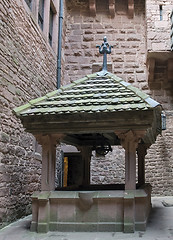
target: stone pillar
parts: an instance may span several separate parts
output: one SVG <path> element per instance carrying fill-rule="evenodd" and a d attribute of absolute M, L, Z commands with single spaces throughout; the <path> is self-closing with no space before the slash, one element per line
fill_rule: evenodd
<path fill-rule="evenodd" d="M 125 150 L 125 182 L 124 203 L 124 232 L 128 233 L 136 231 L 135 230 L 135 200 L 136 180 L 136 150 L 138 146 L 138 144 L 145 132 L 143 131 L 131 131 L 131 130 L 124 133 L 120 132 L 116 132 L 121 141 L 121 144 Z"/>
<path fill-rule="evenodd" d="M 84 163 L 83 178 L 83 186 L 87 186 L 90 185 L 90 167 L 91 155 L 92 151 L 90 147 L 82 147 L 81 150 L 82 156 L 82 160 Z"/>
<path fill-rule="evenodd" d="M 145 184 L 145 157 L 147 153 L 147 145 L 145 144 L 139 144 L 137 149 L 138 161 L 138 182 L 140 186 Z"/>
<path fill-rule="evenodd" d="M 41 191 L 51 191 L 55 190 L 55 179 L 56 161 L 56 146 L 58 137 L 53 135 L 45 135 L 43 136 L 36 136 L 36 137 L 38 141 L 42 146 L 42 163 L 41 182 Z"/>
<path fill-rule="evenodd" d="M 135 190 L 136 188 L 136 149 L 141 138 L 143 132 L 135 132 L 130 130 L 130 131 L 123 133 L 119 133 L 117 134 L 121 141 L 121 144 L 125 150 L 125 189 L 128 190 Z"/>

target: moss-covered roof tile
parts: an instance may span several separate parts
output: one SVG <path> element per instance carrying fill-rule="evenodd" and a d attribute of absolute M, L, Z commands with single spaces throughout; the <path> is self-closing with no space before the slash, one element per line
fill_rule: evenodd
<path fill-rule="evenodd" d="M 43 115 L 52 114 L 76 114 L 85 112 L 89 113 L 106 112 L 125 111 L 144 110 L 150 109 L 160 104 L 150 100 L 151 98 L 149 96 L 138 89 L 127 83 L 127 84 L 120 78 L 113 74 L 109 73 L 105 76 L 98 76 L 94 73 L 76 81 L 68 85 L 62 87 L 58 90 L 51 92 L 40 98 L 32 100 L 27 104 L 14 109 L 17 116 Z"/>

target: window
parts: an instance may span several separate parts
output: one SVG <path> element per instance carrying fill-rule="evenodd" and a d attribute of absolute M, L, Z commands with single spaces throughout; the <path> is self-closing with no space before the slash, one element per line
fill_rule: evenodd
<path fill-rule="evenodd" d="M 52 9 L 50 6 L 50 11 L 49 24 L 49 42 L 52 47 L 52 41 L 53 27 L 53 20 L 54 14 Z"/>
<path fill-rule="evenodd" d="M 160 21 L 164 20 L 163 19 L 163 9 L 162 5 L 159 6 L 160 12 Z"/>
<path fill-rule="evenodd" d="M 57 52 L 57 48 L 58 40 L 57 42 L 58 36 L 58 16 L 59 0 L 22 0 L 24 3 L 25 10 L 28 11 L 28 6 L 29 8 L 33 15 L 37 21 L 38 25 L 42 31 L 43 33 L 43 35 L 50 45 L 55 52 L 56 54 Z"/>
<path fill-rule="evenodd" d="M 38 15 L 38 23 L 41 29 L 43 30 L 44 15 L 44 0 L 39 0 L 39 4 Z"/>
<path fill-rule="evenodd" d="M 32 8 L 32 0 L 25 0 L 25 1 L 30 9 Z"/>

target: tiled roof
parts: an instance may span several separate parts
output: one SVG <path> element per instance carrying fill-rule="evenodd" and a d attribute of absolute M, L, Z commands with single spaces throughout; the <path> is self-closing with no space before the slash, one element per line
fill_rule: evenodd
<path fill-rule="evenodd" d="M 67 114 L 90 113 L 106 112 L 129 111 L 148 110 L 153 108 L 160 104 L 138 89 L 127 83 L 120 78 L 113 74 L 109 73 L 105 76 L 98 76 L 97 73 L 94 73 L 63 87 L 48 94 L 43 97 L 35 99 L 28 102 L 28 104 L 22 106 L 14 109 L 17 116 L 21 117 L 35 115 L 52 115 Z"/>

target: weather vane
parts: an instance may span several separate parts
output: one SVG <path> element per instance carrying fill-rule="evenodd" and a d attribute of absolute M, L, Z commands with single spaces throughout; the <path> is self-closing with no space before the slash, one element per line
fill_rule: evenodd
<path fill-rule="evenodd" d="M 103 54 L 103 64 L 102 71 L 97 74 L 100 76 L 102 76 L 107 74 L 107 54 L 110 54 L 111 52 L 111 48 L 113 48 L 113 46 L 109 45 L 109 43 L 107 41 L 106 35 L 103 39 L 104 41 L 101 46 L 99 45 L 97 45 L 95 46 L 99 48 L 99 53 Z"/>

